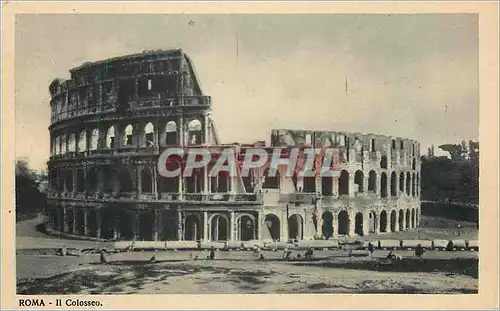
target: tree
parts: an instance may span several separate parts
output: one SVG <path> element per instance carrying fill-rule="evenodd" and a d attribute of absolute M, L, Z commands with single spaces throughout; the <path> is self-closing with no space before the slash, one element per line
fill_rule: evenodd
<path fill-rule="evenodd" d="M 15 179 L 16 203 L 16 220 L 20 220 L 35 216 L 36 214 L 44 211 L 46 206 L 46 197 L 38 188 L 39 183 L 41 178 L 32 170 L 29 168 L 28 163 L 24 160 L 17 160 L 15 170 L 16 175 Z"/>

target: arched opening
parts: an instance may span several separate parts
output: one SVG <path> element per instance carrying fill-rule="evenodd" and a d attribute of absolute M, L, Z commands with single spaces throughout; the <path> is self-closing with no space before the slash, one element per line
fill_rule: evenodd
<path fill-rule="evenodd" d="M 280 221 L 278 217 L 276 215 L 272 214 L 268 214 L 265 218 L 265 223 L 273 240 L 275 241 L 279 241 L 281 236 L 281 230 Z"/>
<path fill-rule="evenodd" d="M 291 239 L 297 239 L 302 240 L 303 238 L 303 220 L 301 216 L 297 214 L 296 214 L 289 216 L 288 223 L 288 237 Z"/>
<path fill-rule="evenodd" d="M 78 207 L 74 210 L 76 211 L 75 226 L 76 233 L 79 235 L 84 235 L 85 231 L 85 218 L 84 220 L 85 215 L 83 209 L 84 208 Z"/>
<path fill-rule="evenodd" d="M 54 147 L 54 151 L 55 155 L 59 155 L 60 153 L 60 138 L 58 135 L 55 139 Z"/>
<path fill-rule="evenodd" d="M 407 172 L 406 177 L 406 194 L 409 195 L 410 195 L 410 191 L 411 177 L 409 172 Z"/>
<path fill-rule="evenodd" d="M 247 241 L 255 239 L 256 234 L 255 233 L 255 222 L 254 218 L 249 216 L 250 215 L 242 215 L 238 220 L 238 225 L 239 233 L 238 240 L 243 241 Z"/>
<path fill-rule="evenodd" d="M 228 218 L 223 215 L 217 214 L 212 217 L 211 222 L 211 240 L 214 241 L 225 241 L 229 240 L 229 223 Z"/>
<path fill-rule="evenodd" d="M 122 168 L 119 173 L 119 179 L 118 179 L 120 187 L 120 192 L 126 193 L 130 193 L 135 192 L 131 175 L 129 169 L 126 168 Z"/>
<path fill-rule="evenodd" d="M 404 229 L 404 214 L 403 210 L 399 210 L 398 221 L 398 223 L 400 231 Z"/>
<path fill-rule="evenodd" d="M 357 213 L 355 217 L 355 233 L 361 236 L 365 235 L 364 234 L 363 221 L 363 214 L 361 213 Z"/>
<path fill-rule="evenodd" d="M 82 169 L 77 169 L 76 172 L 77 176 L 76 177 L 76 190 L 77 192 L 81 192 L 85 191 L 85 179 L 84 170 Z"/>
<path fill-rule="evenodd" d="M 341 211 L 338 215 L 338 234 L 341 235 L 348 235 L 349 233 L 349 217 L 347 212 L 345 211 Z"/>
<path fill-rule="evenodd" d="M 411 228 L 416 228 L 416 216 L 415 209 L 412 209 L 411 218 Z"/>
<path fill-rule="evenodd" d="M 161 216 L 161 230 L 160 228 L 161 234 L 161 240 L 176 240 L 179 238 L 178 233 L 178 225 L 181 221 L 177 212 L 173 210 L 164 210 L 160 212 L 159 218 Z"/>
<path fill-rule="evenodd" d="M 168 121 L 170 122 L 167 122 L 165 130 L 166 131 L 165 144 L 168 145 L 174 145 L 178 144 L 177 139 L 177 127 L 176 122 L 172 121 Z"/>
<path fill-rule="evenodd" d="M 113 239 L 114 237 L 114 227 L 116 216 L 115 218 L 115 214 L 110 208 L 106 208 L 101 211 L 101 238 L 108 239 Z"/>
<path fill-rule="evenodd" d="M 85 130 L 81 132 L 80 131 L 78 142 L 78 151 L 81 152 L 86 151 L 87 147 L 87 143 L 86 132 Z"/>
<path fill-rule="evenodd" d="M 66 135 L 62 135 L 64 136 L 61 136 L 61 141 L 60 139 L 61 146 L 60 148 L 61 154 L 65 154 L 67 150 L 67 139 Z"/>
<path fill-rule="evenodd" d="M 412 170 L 415 170 L 416 168 L 416 159 L 413 159 L 412 162 Z"/>
<path fill-rule="evenodd" d="M 230 191 L 231 189 L 231 180 L 229 172 L 225 171 L 219 171 L 216 177 L 211 177 L 211 192 L 214 193 L 226 193 Z"/>
<path fill-rule="evenodd" d="M 384 172 L 382 172 L 381 175 L 381 189 L 380 194 L 382 198 L 388 197 L 387 196 L 387 174 Z"/>
<path fill-rule="evenodd" d="M 386 211 L 382 211 L 380 215 L 380 232 L 384 233 L 387 232 L 387 213 Z"/>
<path fill-rule="evenodd" d="M 67 170 L 66 172 L 65 179 L 66 191 L 68 192 L 72 192 L 73 190 L 73 171 L 71 170 Z"/>
<path fill-rule="evenodd" d="M 406 225 L 405 229 L 410 229 L 411 219 L 410 211 L 408 208 L 406 211 Z"/>
<path fill-rule="evenodd" d="M 89 149 L 92 150 L 97 150 L 98 146 L 99 138 L 99 131 L 98 129 L 94 129 L 91 134 L 90 145 Z"/>
<path fill-rule="evenodd" d="M 150 211 L 144 211 L 139 214 L 138 234 L 139 240 L 145 241 L 152 240 L 153 240 L 153 235 L 154 217 L 153 213 Z"/>
<path fill-rule="evenodd" d="M 135 226 L 135 217 L 129 212 L 125 210 L 123 210 L 118 214 L 119 228 L 120 238 L 123 240 L 133 240 L 134 238 L 134 233 L 133 229 Z"/>
<path fill-rule="evenodd" d="M 397 219 L 396 212 L 395 210 L 392 210 L 390 215 L 391 219 L 390 224 L 390 228 L 391 232 L 396 232 L 396 223 Z"/>
<path fill-rule="evenodd" d="M 144 144 L 146 147 L 150 147 L 155 146 L 154 131 L 154 127 L 152 123 L 150 122 L 146 124 L 144 131 L 145 134 L 144 139 Z"/>
<path fill-rule="evenodd" d="M 202 125 L 200 121 L 198 120 L 192 120 L 188 125 L 188 144 L 191 145 L 198 145 L 202 143 Z"/>
<path fill-rule="evenodd" d="M 369 172 L 368 187 L 368 191 L 371 192 L 376 192 L 376 182 L 377 176 L 374 170 L 372 170 Z"/>
<path fill-rule="evenodd" d="M 415 190 L 416 196 L 419 196 L 420 182 L 419 177 L 419 173 L 417 173 L 416 176 L 416 188 Z"/>
<path fill-rule="evenodd" d="M 90 209 L 89 213 L 87 215 L 88 219 L 87 220 L 88 230 L 89 236 L 96 237 L 97 237 L 97 223 L 98 211 L 95 209 Z"/>
<path fill-rule="evenodd" d="M 123 142 L 124 146 L 131 146 L 134 144 L 133 139 L 133 126 L 129 124 L 125 127 L 125 131 L 123 139 Z"/>
<path fill-rule="evenodd" d="M 94 168 L 89 169 L 85 181 L 86 185 L 86 189 L 91 192 L 96 191 L 98 186 L 98 169 L 94 167 Z"/>
<path fill-rule="evenodd" d="M 415 179 L 416 177 L 414 172 L 412 176 L 412 181 L 411 185 L 412 189 L 412 196 L 414 197 L 416 196 L 415 191 Z"/>
<path fill-rule="evenodd" d="M 349 193 L 349 174 L 346 170 L 342 170 L 340 175 L 339 182 L 338 190 L 339 195 L 348 195 Z"/>
<path fill-rule="evenodd" d="M 75 152 L 76 150 L 76 137 L 75 133 L 71 133 L 69 136 L 68 143 L 68 152 Z"/>
<path fill-rule="evenodd" d="M 322 182 L 322 195 L 328 196 L 333 194 L 333 185 L 332 178 L 333 177 L 325 176 L 321 178 Z"/>
<path fill-rule="evenodd" d="M 333 225 L 333 217 L 332 213 L 327 211 L 322 214 L 323 225 L 322 226 L 322 235 L 327 239 L 331 238 L 333 235 L 334 230 Z"/>
<path fill-rule="evenodd" d="M 306 193 L 315 193 L 316 191 L 316 181 L 314 177 L 304 177 L 303 180 L 303 192 Z"/>
<path fill-rule="evenodd" d="M 152 179 L 153 181 L 152 177 L 151 170 L 148 168 L 143 168 L 141 172 L 141 189 L 142 193 L 151 193 L 153 192 Z"/>
<path fill-rule="evenodd" d="M 116 186 L 118 185 L 117 179 L 116 172 L 112 167 L 106 166 L 107 167 L 103 167 L 99 168 L 99 182 L 100 190 L 104 193 L 110 194 L 111 193 L 116 190 Z"/>
<path fill-rule="evenodd" d="M 397 196 L 397 187 L 396 185 L 397 181 L 397 177 L 396 172 L 392 172 L 391 175 L 391 196 Z"/>
<path fill-rule="evenodd" d="M 276 170 L 276 172 L 275 176 L 269 176 L 269 169 L 266 169 L 264 176 L 265 176 L 265 180 L 263 186 L 264 189 L 279 189 L 280 187 L 280 175 L 278 170 Z"/>
<path fill-rule="evenodd" d="M 376 232 L 377 224 L 377 217 L 375 212 L 371 211 L 369 214 L 369 220 L 368 224 L 369 228 L 369 233 L 374 233 Z"/>
<path fill-rule="evenodd" d="M 184 236 L 185 240 L 189 240 L 193 241 L 200 240 L 202 239 L 202 235 L 203 233 L 201 229 L 202 227 L 202 223 L 200 218 L 194 215 L 188 215 L 185 220 L 185 229 Z"/>
<path fill-rule="evenodd" d="M 161 193 L 178 193 L 179 191 L 179 177 L 164 177 L 159 174 L 157 176 L 157 182 L 158 192 Z M 176 163 L 171 163 L 171 166 L 169 166 L 169 170 L 175 170 L 180 167 L 179 166 L 179 162 L 174 162 Z"/>
<path fill-rule="evenodd" d="M 185 179 L 185 187 L 186 193 L 201 193 L 204 189 L 204 169 L 206 168 L 195 168 L 192 173 L 191 176 L 187 176 Z"/>
<path fill-rule="evenodd" d="M 364 175 L 362 171 L 358 170 L 355 173 L 354 183 L 357 185 L 357 192 L 359 193 L 363 193 L 364 183 Z"/>
<path fill-rule="evenodd" d="M 404 174 L 405 173 L 401 172 L 399 178 L 399 190 L 403 193 L 404 193 L 405 181 Z"/>
<path fill-rule="evenodd" d="M 106 147 L 109 148 L 115 148 L 115 130 L 114 126 L 112 126 L 108 128 L 106 136 Z"/>

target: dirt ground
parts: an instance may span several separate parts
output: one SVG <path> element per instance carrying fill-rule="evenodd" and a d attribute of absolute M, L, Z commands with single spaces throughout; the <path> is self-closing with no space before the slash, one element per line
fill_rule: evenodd
<path fill-rule="evenodd" d="M 64 246 L 82 249 L 108 247 L 111 243 L 101 242 L 77 241 L 48 237 L 32 229 L 37 220 L 31 220 L 18 223 L 16 264 L 17 294 L 162 294 L 239 293 L 243 294 L 256 293 L 410 293 L 432 294 L 478 293 L 478 253 L 469 251 L 448 252 L 442 251 L 427 251 L 422 259 L 416 258 L 412 251 L 394 251 L 404 259 L 396 264 L 387 262 L 384 258 L 389 251 L 377 250 L 372 257 L 349 257 L 346 251 L 338 250 L 316 251 L 313 260 L 282 261 L 282 252 L 263 251 L 266 260 L 260 261 L 249 251 L 216 251 L 215 260 L 207 260 L 208 251 L 186 251 L 136 252 L 109 254 L 110 264 L 101 266 L 98 254 L 86 254 L 76 257 L 62 257 L 33 252 L 37 248 L 56 248 Z M 444 223 L 438 219 L 429 219 L 426 229 L 433 232 L 437 238 L 457 238 L 455 230 L 450 230 L 454 223 Z M 415 238 L 416 231 L 377 236 L 381 239 L 396 237 L 400 239 Z M 461 234 L 460 238 L 477 238 L 477 231 L 472 225 L 462 224 L 467 235 Z M 148 263 L 153 254 L 156 258 L 156 263 Z M 293 258 L 299 253 L 293 252 Z M 193 260 L 197 255 L 200 260 Z"/>

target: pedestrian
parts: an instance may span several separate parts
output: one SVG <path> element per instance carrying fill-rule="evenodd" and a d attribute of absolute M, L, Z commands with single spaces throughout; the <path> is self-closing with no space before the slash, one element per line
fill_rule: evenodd
<path fill-rule="evenodd" d="M 421 244 L 418 244 L 415 249 L 415 255 L 420 258 L 424 254 L 425 250 L 422 246 Z"/>
<path fill-rule="evenodd" d="M 154 263 L 156 262 L 156 258 L 154 254 L 150 259 L 149 262 Z"/>
<path fill-rule="evenodd" d="M 215 256 L 215 251 L 213 246 L 212 245 L 210 252 L 209 258 L 210 260 L 214 260 Z"/>
<path fill-rule="evenodd" d="M 370 257 L 374 252 L 374 246 L 370 241 L 368 244 L 368 250 L 370 254 Z"/>
<path fill-rule="evenodd" d="M 108 262 L 108 260 L 107 255 L 105 250 L 102 250 L 100 256 L 100 263 L 103 264 L 107 264 Z"/>

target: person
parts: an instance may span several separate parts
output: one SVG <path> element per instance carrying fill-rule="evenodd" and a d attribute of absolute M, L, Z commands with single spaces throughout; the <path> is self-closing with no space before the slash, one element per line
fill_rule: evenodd
<path fill-rule="evenodd" d="M 368 244 L 368 250 L 370 254 L 370 256 L 373 254 L 374 250 L 374 246 L 370 241 Z"/>
<path fill-rule="evenodd" d="M 100 256 L 100 263 L 103 264 L 107 264 L 108 262 L 108 257 L 107 259 L 106 251 L 104 250 L 102 250 Z"/>
<path fill-rule="evenodd" d="M 259 259 L 257 259 L 262 261 L 266 259 L 265 258 L 263 254 L 261 252 Z"/>
<path fill-rule="evenodd" d="M 154 263 L 156 262 L 156 258 L 154 254 L 150 259 L 149 262 Z"/>
<path fill-rule="evenodd" d="M 210 252 L 209 259 L 212 260 L 215 258 L 215 251 L 213 246 L 212 245 Z"/>
<path fill-rule="evenodd" d="M 423 254 L 424 254 L 425 250 L 422 246 L 421 244 L 418 244 L 415 249 L 415 255 L 420 258 Z"/>
<path fill-rule="evenodd" d="M 390 251 L 386 257 L 386 259 L 391 259 L 391 260 L 395 258 L 395 256 L 393 252 L 394 251 Z"/>
<path fill-rule="evenodd" d="M 306 252 L 304 256 L 305 256 L 306 259 L 312 259 L 313 255 L 313 249 L 311 246 Z"/>
<path fill-rule="evenodd" d="M 285 248 L 283 255 L 283 259 L 287 259 L 286 260 L 290 259 L 290 257 L 291 253 L 293 252 Z"/>

